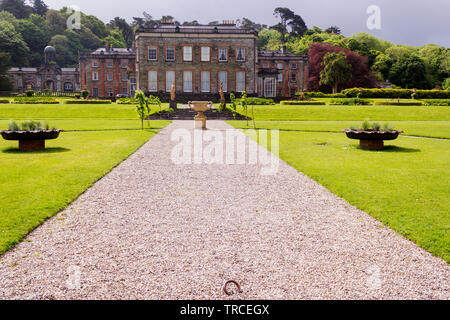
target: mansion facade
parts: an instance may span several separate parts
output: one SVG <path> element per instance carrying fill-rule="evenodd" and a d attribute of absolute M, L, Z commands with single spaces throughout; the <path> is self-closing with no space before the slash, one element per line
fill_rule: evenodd
<path fill-rule="evenodd" d="M 40 69 L 14 68 L 9 71 L 15 81 L 15 89 L 19 91 L 30 88 L 34 90 L 71 91 L 89 90 L 91 96 L 105 98 L 120 95 L 133 96 L 137 88 L 148 94 L 159 95 L 167 95 L 175 84 L 176 93 L 189 97 L 217 95 L 221 88 L 226 93 L 246 91 L 248 95 L 272 98 L 286 98 L 294 96 L 296 92 L 308 90 L 308 57 L 296 55 L 287 51 L 284 47 L 276 51 L 258 51 L 258 34 L 252 30 L 238 27 L 234 24 L 181 26 L 168 22 L 149 29 L 141 28 L 136 32 L 135 45 L 131 48 L 112 48 L 107 44 L 105 48 L 99 48 L 93 52 L 87 51 L 79 52 L 79 68 L 69 69 L 59 68 L 54 61 L 55 48 L 47 47 L 46 60 Z"/>

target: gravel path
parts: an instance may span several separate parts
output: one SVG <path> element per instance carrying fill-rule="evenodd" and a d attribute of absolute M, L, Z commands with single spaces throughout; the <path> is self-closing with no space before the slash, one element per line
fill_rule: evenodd
<path fill-rule="evenodd" d="M 387 228 L 281 161 L 278 175 L 262 177 L 259 165 L 174 165 L 169 154 L 176 143 L 170 140 L 173 129 L 193 127 L 191 121 L 175 121 L 58 215 L 37 229 L 13 250 L 0 257 L 0 299 L 22 298 L 29 299 L 228 299 L 221 290 L 225 281 L 234 280 L 241 284 L 244 293 L 234 295 L 230 299 L 450 299 L 450 274 L 448 265 Z M 231 129 L 224 121 L 209 122 L 209 127 L 215 130 Z"/>

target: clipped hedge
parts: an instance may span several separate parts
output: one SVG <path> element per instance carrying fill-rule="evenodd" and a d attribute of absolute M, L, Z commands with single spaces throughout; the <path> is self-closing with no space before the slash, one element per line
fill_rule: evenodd
<path fill-rule="evenodd" d="M 354 98 L 349 98 L 345 99 L 334 99 L 330 100 L 328 104 L 331 105 L 372 105 L 373 103 L 373 101 L 364 99 Z"/>
<path fill-rule="evenodd" d="M 332 94 L 326 94 L 322 92 L 298 92 L 297 91 L 296 96 L 300 97 L 302 96 L 310 98 L 346 98 L 345 94 L 340 93 Z"/>
<path fill-rule="evenodd" d="M 252 97 L 248 97 L 247 100 L 247 104 L 250 105 L 275 105 L 275 103 L 273 99 L 260 98 Z M 241 103 L 241 99 L 236 99 L 235 102 L 240 105 Z"/>
<path fill-rule="evenodd" d="M 110 100 L 68 100 L 64 101 L 64 104 L 110 104 L 113 102 Z"/>
<path fill-rule="evenodd" d="M 283 105 L 326 105 L 326 103 L 322 101 L 281 101 L 280 104 Z"/>
<path fill-rule="evenodd" d="M 0 104 L 9 104 L 10 103 L 9 99 L 0 99 Z"/>
<path fill-rule="evenodd" d="M 425 106 L 450 106 L 450 99 L 436 99 L 432 100 L 424 100 L 422 101 Z"/>
<path fill-rule="evenodd" d="M 396 106 L 423 106 L 423 103 L 420 101 L 380 101 L 375 101 L 375 105 L 379 105 Z"/>
<path fill-rule="evenodd" d="M 413 93 L 414 93 L 413 89 L 363 89 L 355 88 L 350 89 L 346 89 L 341 92 L 343 94 L 347 97 L 352 98 L 357 97 L 359 93 L 361 93 L 360 98 L 374 98 L 397 99 L 397 98 L 404 99 L 411 99 Z M 450 99 L 450 90 L 416 90 L 415 99 Z"/>
<path fill-rule="evenodd" d="M 115 103 L 120 104 L 128 104 L 126 105 L 132 104 L 136 104 L 138 103 L 136 99 L 132 98 L 121 98 Z"/>
<path fill-rule="evenodd" d="M 54 98 L 46 97 L 15 97 L 12 102 L 14 104 L 59 104 L 59 101 Z"/>

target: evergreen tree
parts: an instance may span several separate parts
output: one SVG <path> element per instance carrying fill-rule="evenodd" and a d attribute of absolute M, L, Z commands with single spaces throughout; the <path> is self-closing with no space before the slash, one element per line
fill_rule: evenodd
<path fill-rule="evenodd" d="M 44 2 L 43 0 L 34 0 L 33 5 L 33 13 L 37 14 L 41 16 L 45 16 L 46 12 L 48 11 L 48 7 Z"/>

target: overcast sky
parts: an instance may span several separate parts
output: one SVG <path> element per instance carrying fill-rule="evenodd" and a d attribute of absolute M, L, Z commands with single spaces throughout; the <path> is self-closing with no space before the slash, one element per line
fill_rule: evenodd
<path fill-rule="evenodd" d="M 281 0 L 277 1 L 257 0 L 227 0 L 223 1 L 213 0 L 128 0 L 124 1 L 102 0 L 44 0 L 52 9 L 59 9 L 64 6 L 76 5 L 85 13 L 94 15 L 106 22 L 117 16 L 124 18 L 131 23 L 132 17 L 141 16 L 143 11 L 150 13 L 154 18 L 159 18 L 163 15 L 173 15 L 179 22 L 197 20 L 202 23 L 218 20 L 231 19 L 246 17 L 256 22 L 271 25 L 276 23 L 273 13 L 274 7 L 287 7 L 303 17 L 308 27 L 317 26 L 324 28 L 334 25 L 340 26 L 344 35 L 350 35 L 357 32 L 364 31 L 397 44 L 405 44 L 420 46 L 430 42 L 450 48 L 450 0 L 303 0 Z M 381 10 L 381 30 L 369 30 L 366 23 L 369 16 L 366 11 L 370 5 L 378 5 Z"/>

